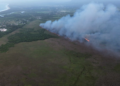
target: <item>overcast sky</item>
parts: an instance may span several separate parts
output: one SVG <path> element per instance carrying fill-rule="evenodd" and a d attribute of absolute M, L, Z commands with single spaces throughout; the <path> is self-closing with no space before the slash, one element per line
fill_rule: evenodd
<path fill-rule="evenodd" d="M 33 5 L 38 4 L 44 4 L 42 5 L 47 4 L 51 5 L 55 3 L 55 4 L 58 3 L 63 2 L 68 2 L 65 4 L 74 5 L 78 5 L 76 4 L 80 5 L 78 4 L 83 4 L 93 2 L 98 2 L 102 3 L 106 2 L 111 4 L 112 2 L 112 4 L 115 3 L 119 5 L 120 1 L 120 0 L 0 0 L 0 3 L 9 3 L 9 4 L 14 2 L 16 4 L 20 4 L 22 1 L 22 5 L 24 2 L 24 4 L 28 3 L 26 4 L 35 4 Z M 84 2 L 85 2 L 86 3 L 84 3 Z M 62 4 L 63 4 L 64 3 L 62 3 Z"/>
<path fill-rule="evenodd" d="M 74 1 L 83 1 L 81 2 L 86 1 L 92 1 L 90 2 L 95 1 L 120 1 L 120 0 L 0 0 L 0 2 L 61 2 L 72 1 L 76 2 Z"/>
<path fill-rule="evenodd" d="M 0 0 L 0 2 L 67 2 L 72 0 Z"/>

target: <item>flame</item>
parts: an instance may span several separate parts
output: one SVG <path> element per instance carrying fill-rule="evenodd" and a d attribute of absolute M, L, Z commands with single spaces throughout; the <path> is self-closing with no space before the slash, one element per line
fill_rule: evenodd
<path fill-rule="evenodd" d="M 90 40 L 86 38 L 84 39 L 89 42 L 90 42 Z"/>

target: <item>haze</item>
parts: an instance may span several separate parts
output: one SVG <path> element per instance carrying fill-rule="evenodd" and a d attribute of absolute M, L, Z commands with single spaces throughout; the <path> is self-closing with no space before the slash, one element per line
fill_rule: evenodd
<path fill-rule="evenodd" d="M 113 2 L 120 2 L 119 0 L 0 0 L 1 3 L 4 2 L 14 3 L 25 2 L 23 3 L 27 2 L 25 3 L 35 2 L 33 3 L 37 2 L 38 4 L 38 2 L 42 3 L 43 1 L 43 3 L 54 2 L 54 3 L 59 2 L 68 2 L 66 3 L 70 2 L 74 3 L 72 2 L 110 2 L 108 3 Z"/>
<path fill-rule="evenodd" d="M 67 2 L 72 0 L 16 0 L 18 1 L 12 0 L 0 0 L 0 2 L 8 2 L 12 3 L 10 2 L 14 3 L 15 1 L 15 3 L 20 2 Z"/>

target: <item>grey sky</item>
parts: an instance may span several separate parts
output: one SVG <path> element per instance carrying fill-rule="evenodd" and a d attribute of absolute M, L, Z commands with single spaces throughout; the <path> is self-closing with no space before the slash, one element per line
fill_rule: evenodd
<path fill-rule="evenodd" d="M 69 1 L 74 2 L 94 2 L 92 1 L 99 2 L 109 2 L 114 1 L 112 2 L 116 1 L 120 1 L 120 0 L 0 0 L 0 4 L 2 2 L 45 2 L 43 3 L 55 2 L 55 3 L 58 2 L 71 2 Z"/>
<path fill-rule="evenodd" d="M 107 2 L 112 1 L 120 1 L 118 0 L 0 0 L 0 2 L 69 2 L 67 1 L 78 2 L 76 1 L 80 2 L 84 2 L 89 1 L 87 2 L 100 1 L 109 1 Z"/>
<path fill-rule="evenodd" d="M 91 2 L 98 2 L 102 3 L 115 4 L 118 6 L 119 6 L 120 0 L 0 0 L 0 3 L 7 3 L 11 4 L 12 3 L 17 5 L 21 4 L 22 6 L 23 4 L 30 5 L 38 5 L 36 4 L 43 5 L 54 5 L 52 4 L 56 5 L 59 4 L 64 5 L 62 4 L 73 6 L 80 6 L 84 4 L 87 4 Z"/>
<path fill-rule="evenodd" d="M 0 0 L 0 2 L 65 2 L 70 1 L 72 0 Z"/>

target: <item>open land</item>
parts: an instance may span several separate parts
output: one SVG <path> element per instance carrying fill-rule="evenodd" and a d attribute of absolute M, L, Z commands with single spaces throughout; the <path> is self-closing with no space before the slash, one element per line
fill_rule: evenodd
<path fill-rule="evenodd" d="M 48 7 L 26 8 L 27 7 L 20 8 L 16 8 L 13 6 L 11 6 L 11 9 L 0 14 L 5 16 L 4 17 L 0 17 L 0 24 L 2 28 L 6 28 L 9 30 L 5 32 L 0 32 L 0 82 L 0 86 L 120 86 L 120 63 L 119 59 L 114 59 L 114 57 L 110 57 L 109 55 L 105 55 L 104 56 L 102 52 L 97 51 L 91 47 L 86 46 L 84 43 L 72 42 L 69 40 L 62 37 L 60 37 L 55 34 L 49 32 L 39 27 L 39 24 L 48 20 L 55 20 L 60 18 L 65 15 L 70 14 L 72 16 L 75 10 L 73 8 L 73 10 L 63 7 L 65 8 L 57 7 L 58 8 L 52 7 Z M 21 11 L 25 11 L 25 13 L 21 13 Z M 11 13 L 13 14 L 8 14 Z"/>

